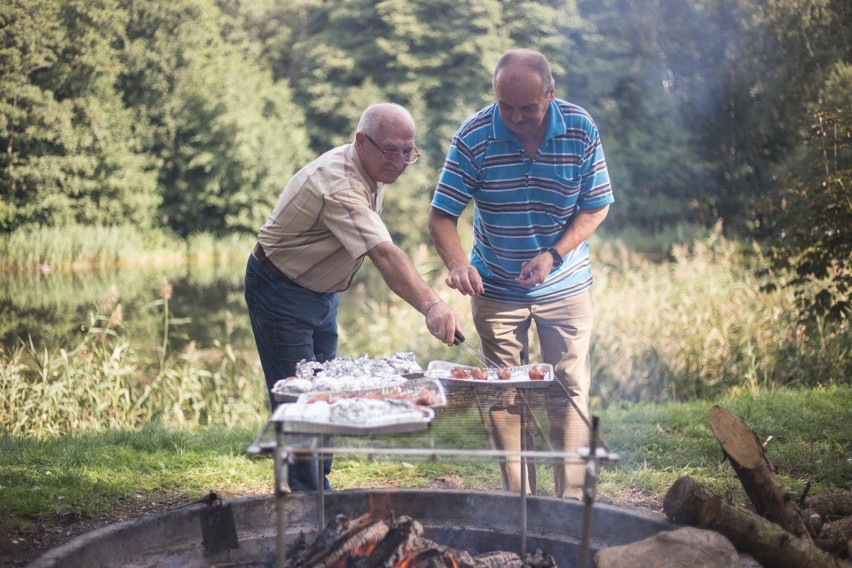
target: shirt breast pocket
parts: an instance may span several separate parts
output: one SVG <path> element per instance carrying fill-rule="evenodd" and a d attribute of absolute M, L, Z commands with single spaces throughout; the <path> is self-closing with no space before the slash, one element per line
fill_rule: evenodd
<path fill-rule="evenodd" d="M 570 175 L 556 175 L 553 177 L 554 185 L 553 189 L 557 191 L 561 196 L 562 199 L 568 199 L 575 203 L 580 193 L 582 179 L 578 172 L 575 176 L 572 172 L 564 172 Z"/>

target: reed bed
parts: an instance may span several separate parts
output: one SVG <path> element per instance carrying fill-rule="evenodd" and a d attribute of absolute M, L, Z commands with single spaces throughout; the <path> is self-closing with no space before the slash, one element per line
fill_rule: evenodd
<path fill-rule="evenodd" d="M 593 341 L 593 409 L 627 401 L 709 400 L 716 397 L 787 387 L 813 387 L 850 384 L 852 337 L 848 322 L 800 324 L 793 289 L 766 286 L 768 276 L 758 276 L 762 260 L 756 251 L 744 251 L 720 237 L 713 236 L 670 249 L 670 260 L 652 262 L 613 240 L 596 244 L 594 297 L 596 318 Z M 141 347 L 134 340 L 134 332 L 151 336 L 151 329 L 132 331 L 124 326 L 120 305 L 107 298 L 90 313 L 84 336 L 72 345 L 37 345 L 32 342 L 0 349 L 0 428 L 14 435 L 48 437 L 67 432 L 141 427 L 151 423 L 180 427 L 258 423 L 267 413 L 265 383 L 253 345 L 235 349 L 226 330 L 221 340 L 203 349 L 186 336 L 176 340 L 175 328 L 182 322 L 172 316 L 169 304 L 171 293 L 166 282 L 146 308 L 156 316 L 145 320 L 160 331 L 154 346 Z M 384 355 L 399 351 L 413 351 L 422 364 L 438 359 L 472 363 L 457 347 L 447 347 L 428 335 L 421 314 L 393 294 L 383 299 L 386 287 L 375 271 L 366 270 L 342 301 L 357 307 L 341 313 L 339 356 Z M 477 342 L 466 299 L 443 285 L 444 271 L 424 246 L 413 252 L 415 263 L 461 318 L 469 341 Z M 230 246 L 242 256 L 248 248 L 237 239 Z M 197 249 L 214 250 L 215 244 L 199 238 Z M 538 358 L 537 346 L 532 345 L 531 360 Z"/>
<path fill-rule="evenodd" d="M 208 233 L 194 233 L 183 239 L 167 231 L 150 229 L 146 230 L 131 226 L 99 226 L 70 225 L 61 227 L 23 228 L 0 236 L 0 269 L 23 271 L 39 270 L 43 272 L 116 265 L 169 265 L 190 262 L 223 262 L 237 258 L 245 258 L 254 242 L 254 236 L 247 234 L 234 234 L 227 237 L 216 237 Z"/>

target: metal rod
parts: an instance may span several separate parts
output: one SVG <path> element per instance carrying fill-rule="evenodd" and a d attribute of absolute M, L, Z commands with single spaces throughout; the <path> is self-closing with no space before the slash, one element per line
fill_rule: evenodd
<path fill-rule="evenodd" d="M 574 409 L 578 414 L 588 429 L 589 428 L 591 431 L 592 425 L 589 420 L 573 399 L 571 395 L 570 389 L 566 388 L 560 381 L 560 385 L 566 393 L 569 403 Z M 601 439 L 596 442 L 604 448 L 609 452 L 610 450 L 606 443 Z"/>
<path fill-rule="evenodd" d="M 319 505 L 319 525 L 318 529 L 320 532 L 325 528 L 324 489 L 325 482 L 324 465 L 324 455 L 317 452 L 313 455 L 317 468 L 318 495 Z M 318 449 L 321 451 L 325 448 L 325 435 L 320 435 L 317 440 Z"/>
<path fill-rule="evenodd" d="M 588 560 L 590 544 L 590 536 L 592 509 L 596 491 L 597 463 L 597 450 L 598 416 L 592 416 L 592 427 L 590 431 L 590 436 L 589 455 L 586 462 L 585 480 L 584 484 L 583 495 L 585 505 L 584 511 L 580 557 L 578 565 L 579 568 L 586 568 L 588 564 Z"/>
<path fill-rule="evenodd" d="M 276 563 L 276 568 L 286 568 L 286 529 L 287 523 L 284 499 L 287 493 L 286 488 L 286 481 L 288 473 L 287 460 L 287 454 L 284 449 L 285 445 L 284 432 L 281 423 L 275 423 L 276 447 L 273 454 L 275 481 L 275 499 L 277 530 L 276 539 L 276 550 L 277 554 Z"/>
<path fill-rule="evenodd" d="M 520 419 L 520 442 L 521 456 L 520 460 L 521 486 L 521 550 L 520 554 L 522 559 L 526 556 L 527 542 L 527 486 L 528 464 L 526 456 L 526 421 L 525 419 L 526 409 L 522 408 Z"/>
<path fill-rule="evenodd" d="M 490 426 L 488 426 L 485 419 L 481 401 L 478 392 L 476 388 L 471 387 L 479 414 L 482 426 L 485 433 L 487 439 L 492 449 L 496 449 L 496 446 L 492 434 Z"/>
<path fill-rule="evenodd" d="M 331 449 L 323 449 L 320 454 L 351 454 L 399 456 L 421 456 L 430 458 L 434 455 L 448 456 L 458 458 L 507 458 L 520 456 L 522 452 L 511 450 L 486 450 L 443 448 L 351 448 L 335 447 Z M 552 451 L 526 451 L 526 455 L 544 460 L 562 458 L 586 459 L 589 454 L 585 451 L 559 452 Z M 619 461 L 619 455 L 610 453 L 598 447 L 596 454 L 598 461 Z M 286 447 L 285 449 L 298 452 L 304 452 L 304 447 Z"/>

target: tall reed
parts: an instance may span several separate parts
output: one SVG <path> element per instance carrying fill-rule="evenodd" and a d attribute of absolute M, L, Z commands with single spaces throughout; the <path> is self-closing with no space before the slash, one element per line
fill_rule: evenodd
<path fill-rule="evenodd" d="M 247 423 L 257 423 L 267 410 L 265 383 L 259 373 L 255 353 L 235 353 L 227 341 L 215 343 L 214 348 L 201 352 L 193 341 L 178 352 L 170 351 L 168 307 L 165 301 L 158 305 L 163 311 L 163 345 L 155 361 L 134 348 L 122 321 L 121 304 L 112 305 L 107 301 L 102 305 L 109 313 L 91 312 L 86 334 L 73 349 L 51 351 L 30 342 L 0 353 L 0 427 L 11 434 L 45 437 L 71 432 L 138 428 L 152 422 L 177 427 L 217 425 L 232 427 Z"/>
<path fill-rule="evenodd" d="M 812 386 L 850 382 L 852 339 L 849 323 L 805 327 L 799 323 L 794 290 L 786 287 L 766 287 L 760 268 L 764 263 L 756 249 L 745 257 L 735 244 L 716 235 L 689 245 L 673 246 L 670 261 L 655 263 L 631 253 L 626 247 L 604 245 L 598 256 L 594 291 L 596 320 L 593 341 L 593 389 L 602 403 L 620 400 L 664 400 L 705 398 L 743 389 L 751 391 L 786 385 Z"/>

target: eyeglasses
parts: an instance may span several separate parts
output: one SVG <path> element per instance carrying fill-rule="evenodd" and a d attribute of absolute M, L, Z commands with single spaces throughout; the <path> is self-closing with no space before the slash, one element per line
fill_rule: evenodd
<path fill-rule="evenodd" d="M 381 147 L 368 135 L 362 132 L 365 138 L 376 148 L 382 153 L 382 156 L 385 161 L 393 163 L 398 162 L 401 157 L 404 164 L 413 164 L 418 160 L 421 154 L 416 148 L 412 148 L 409 152 L 404 152 L 393 150 L 386 150 Z"/>

